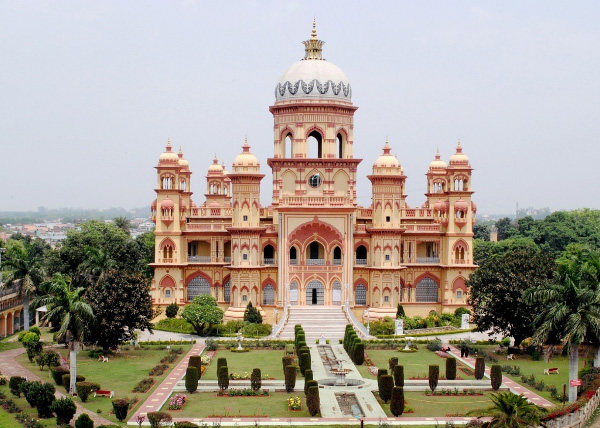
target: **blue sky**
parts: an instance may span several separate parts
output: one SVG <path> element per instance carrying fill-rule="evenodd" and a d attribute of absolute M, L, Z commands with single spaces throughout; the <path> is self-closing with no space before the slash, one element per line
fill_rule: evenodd
<path fill-rule="evenodd" d="M 513 213 L 515 204 L 556 209 L 600 208 L 596 187 L 599 181 L 600 143 L 600 7 L 597 2 L 510 1 L 506 2 L 432 1 L 415 2 L 275 1 L 202 2 L 198 1 L 0 1 L 0 50 L 4 64 L 0 69 L 0 146 L 2 150 L 0 210 L 70 207 L 94 208 L 143 206 L 153 201 L 156 162 L 169 137 L 175 147 L 181 146 L 190 164 L 195 202 L 202 203 L 206 171 L 214 153 L 230 167 L 246 135 L 266 175 L 262 188 L 262 203 L 270 202 L 271 176 L 266 160 L 273 152 L 272 117 L 267 108 L 274 103 L 274 87 L 285 68 L 303 57 L 302 40 L 309 38 L 313 16 L 317 18 L 318 37 L 326 41 L 323 57 L 344 69 L 352 84 L 354 104 L 359 107 L 355 117 L 355 156 L 364 159 L 359 169 L 358 197 L 360 205 L 370 205 L 369 172 L 387 136 L 407 175 L 408 203 L 418 207 L 424 200 L 426 170 L 438 147 L 446 161 L 460 140 L 475 169 L 472 183 L 480 213 Z"/>

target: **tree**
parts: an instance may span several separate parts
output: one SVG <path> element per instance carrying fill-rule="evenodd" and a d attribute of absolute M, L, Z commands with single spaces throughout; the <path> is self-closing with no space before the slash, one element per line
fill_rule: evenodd
<path fill-rule="evenodd" d="M 393 372 L 394 382 L 395 386 L 399 387 L 403 387 L 404 385 L 404 367 L 401 365 L 396 365 L 394 368 Z"/>
<path fill-rule="evenodd" d="M 478 260 L 475 261 L 481 266 L 468 278 L 467 285 L 470 289 L 469 303 L 473 308 L 473 321 L 477 326 L 477 331 L 487 331 L 491 329 L 494 333 L 512 336 L 515 340 L 515 346 L 519 345 L 521 341 L 533 334 L 533 320 L 540 307 L 524 300 L 525 291 L 539 288 L 552 278 L 554 263 L 551 257 L 535 248 L 533 242 L 507 240 L 501 244 L 487 243 L 475 245 Z"/>
<path fill-rule="evenodd" d="M 490 239 L 490 225 L 485 223 L 479 223 L 479 220 L 473 227 L 474 239 L 485 241 L 489 241 Z"/>
<path fill-rule="evenodd" d="M 187 305 L 182 312 L 181 317 L 193 326 L 197 334 L 201 335 L 205 327 L 209 328 L 213 325 L 221 323 L 224 313 L 218 306 L 215 298 L 209 295 L 202 295 L 194 298 L 191 304 Z"/>
<path fill-rule="evenodd" d="M 531 427 L 544 426 L 541 418 L 545 410 L 528 401 L 523 395 L 517 395 L 508 391 L 489 395 L 493 405 L 486 409 L 469 412 L 469 414 L 479 414 L 485 416 L 492 416 L 492 421 L 483 424 L 485 428 L 526 428 Z"/>
<path fill-rule="evenodd" d="M 498 241 L 500 241 L 509 238 L 511 235 L 513 227 L 511 219 L 507 217 L 500 219 L 495 223 L 498 233 Z"/>
<path fill-rule="evenodd" d="M 152 303 L 149 291 L 149 281 L 143 277 L 141 273 L 131 273 L 123 271 L 112 270 L 103 275 L 99 282 L 89 288 L 85 299 L 93 310 L 96 318 L 96 323 L 91 329 L 92 337 L 105 350 L 117 346 L 120 342 L 132 340 L 136 329 L 153 331 L 151 321 L 153 317 Z"/>
<path fill-rule="evenodd" d="M 405 311 L 402 305 L 403 304 L 398 303 L 397 308 L 396 319 L 400 319 L 405 317 L 406 316 Z"/>
<path fill-rule="evenodd" d="M 78 343 L 83 342 L 88 331 L 88 326 L 92 324 L 95 320 L 92 308 L 89 304 L 83 301 L 84 288 L 81 287 L 72 289 L 70 280 L 59 274 L 55 274 L 51 282 L 45 283 L 42 287 L 46 295 L 36 298 L 32 303 L 36 308 L 42 306 L 47 306 L 48 310 L 42 319 L 60 319 L 60 327 L 58 331 L 57 338 L 63 338 L 69 343 L 70 353 L 71 378 L 69 392 L 75 394 L 76 386 L 76 354 Z"/>
<path fill-rule="evenodd" d="M 118 216 L 113 219 L 114 225 L 120 229 L 124 232 L 129 235 L 130 234 L 131 226 L 131 221 L 127 218 L 123 216 Z"/>
<path fill-rule="evenodd" d="M 579 346 L 586 340 L 591 342 L 598 348 L 600 335 L 600 262 L 598 253 L 590 251 L 579 246 L 570 246 L 557 263 L 557 269 L 554 280 L 549 282 L 539 289 L 530 291 L 526 296 L 529 301 L 540 304 L 540 310 L 535 319 L 536 331 L 533 337 L 535 344 L 542 344 L 553 342 L 557 337 L 561 340 L 569 353 L 569 380 L 576 380 L 578 372 L 578 358 Z M 569 401 L 574 402 L 577 397 L 577 387 L 569 387 Z"/>
<path fill-rule="evenodd" d="M 51 405 L 50 408 L 51 411 L 56 414 L 57 425 L 59 426 L 68 425 L 71 420 L 75 414 L 77 409 L 76 406 L 71 397 L 64 397 L 54 401 Z"/>
<path fill-rule="evenodd" d="M 245 310 L 244 315 L 244 321 L 251 323 L 260 324 L 263 322 L 262 317 L 260 313 L 257 308 L 254 307 L 251 302 L 249 302 Z"/>
<path fill-rule="evenodd" d="M 14 240 L 12 239 L 8 241 L 6 254 L 3 258 L 3 267 L 8 270 L 8 274 L 3 278 L 7 287 L 15 286 L 18 294 L 23 298 L 24 314 L 24 330 L 28 330 L 30 317 L 29 312 L 29 299 L 36 294 L 45 277 L 45 270 L 43 266 L 43 259 L 44 253 L 50 248 L 44 242 L 38 239 L 25 243 L 20 240 Z"/>

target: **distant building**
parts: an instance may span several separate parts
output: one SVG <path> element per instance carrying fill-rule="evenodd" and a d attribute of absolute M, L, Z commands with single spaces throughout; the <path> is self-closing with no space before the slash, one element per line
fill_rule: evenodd
<path fill-rule="evenodd" d="M 271 316 L 273 309 L 289 305 L 350 305 L 358 317 L 368 307 L 372 318 L 395 317 L 397 304 L 401 303 L 409 315 L 427 315 L 430 311 L 449 312 L 465 305 L 468 291 L 465 282 L 474 269 L 472 240 L 476 206 L 472 200 L 471 165 L 459 142 L 447 165 L 437 152 L 427 171 L 425 201 L 420 207 L 412 208 L 406 204 L 406 177 L 399 161 L 386 140 L 381 156 L 375 159 L 369 180 L 372 184 L 372 204 L 368 207 L 357 206 L 356 196 L 356 171 L 361 159 L 354 158 L 353 117 L 357 107 L 352 104 L 352 92 L 348 78 L 340 68 L 322 58 L 322 44 L 314 28 L 311 38 L 305 42 L 305 57 L 285 71 L 275 87 L 275 104 L 269 108 L 274 118 L 274 156 L 267 160 L 273 179 L 272 205 L 265 207 L 260 205 L 260 183 L 264 176 L 246 140 L 229 173 L 215 157 L 206 174 L 205 200 L 198 206 L 192 199 L 191 170 L 181 151 L 176 155 L 169 142 L 157 165 L 157 199 L 152 203 L 151 218 L 156 224 L 154 273 L 152 296 L 154 305 L 183 304 L 202 294 L 213 295 L 225 311 L 227 320 L 241 318 L 249 301 Z"/>

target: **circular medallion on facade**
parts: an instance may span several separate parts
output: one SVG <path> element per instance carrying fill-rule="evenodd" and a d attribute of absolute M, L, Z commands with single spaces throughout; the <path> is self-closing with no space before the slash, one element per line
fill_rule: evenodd
<path fill-rule="evenodd" d="M 314 188 L 316 188 L 320 186 L 322 181 L 320 175 L 321 174 L 315 174 L 311 176 L 308 181 L 310 186 Z"/>

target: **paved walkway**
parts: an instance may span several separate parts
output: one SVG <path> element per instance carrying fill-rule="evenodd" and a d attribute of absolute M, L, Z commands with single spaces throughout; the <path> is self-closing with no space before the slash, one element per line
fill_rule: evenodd
<path fill-rule="evenodd" d="M 550 408 L 556 405 L 530 390 L 522 386 L 516 382 L 505 376 L 502 376 L 502 382 L 504 386 L 508 387 L 510 391 L 516 394 L 522 394 L 531 402 L 541 407 Z M 460 357 L 460 350 L 450 345 L 450 352 L 454 357 L 470 367 L 474 369 L 475 365 L 475 358 L 470 356 L 468 357 Z M 491 368 L 486 365 L 485 370 L 485 374 L 489 379 Z"/>
<path fill-rule="evenodd" d="M 15 358 L 25 352 L 24 347 L 6 351 L 0 353 L 0 372 L 4 375 L 9 377 L 14 376 L 26 377 L 30 382 L 35 380 L 54 384 L 53 380 L 41 379 L 38 375 L 21 365 Z M 95 425 L 109 424 L 110 425 L 114 423 L 85 408 L 76 399 L 74 401 L 77 407 L 77 411 L 73 419 L 74 421 L 83 413 L 87 413 L 94 422 Z M 55 395 L 58 399 L 64 397 L 67 395 L 59 391 L 56 391 Z M 31 410 L 37 417 L 37 412 L 33 409 L 26 409 Z M 48 372 L 40 371 L 38 373 L 46 373 Z"/>

